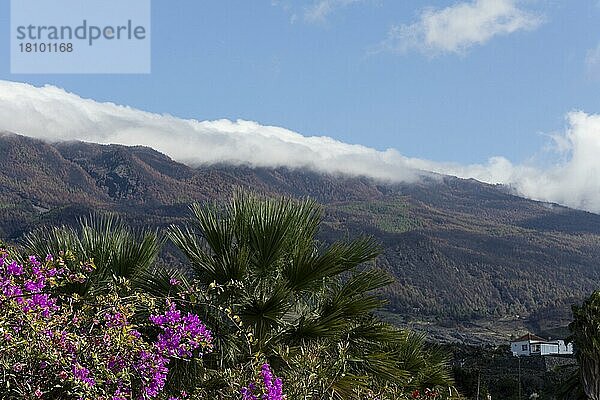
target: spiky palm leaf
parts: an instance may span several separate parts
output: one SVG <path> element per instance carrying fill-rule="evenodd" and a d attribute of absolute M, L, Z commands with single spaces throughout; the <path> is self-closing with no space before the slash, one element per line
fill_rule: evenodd
<path fill-rule="evenodd" d="M 304 347 L 313 343 L 329 346 L 333 354 L 344 343 L 347 359 L 326 386 L 329 394 L 335 398 L 347 398 L 373 380 L 406 384 L 413 377 L 418 376 L 419 381 L 440 382 L 444 379 L 434 367 L 445 360 L 425 359 L 423 343 L 375 319 L 372 313 L 384 303 L 374 292 L 392 282 L 388 274 L 372 269 L 365 269 L 362 265 L 375 259 L 381 248 L 369 237 L 346 242 L 338 242 L 326 247 L 320 246 L 316 237 L 323 210 L 312 200 L 293 201 L 286 198 L 272 199 L 238 191 L 229 203 L 222 206 L 215 204 L 207 206 L 192 205 L 192 220 L 184 227 L 172 226 L 167 235 L 188 258 L 196 281 L 207 287 L 214 282 L 224 289 L 214 300 L 224 308 L 231 308 L 255 334 L 254 349 L 268 356 L 274 364 L 286 365 L 286 359 L 304 351 Z M 287 357 L 280 354 L 280 348 L 287 348 Z M 238 361 L 251 355 L 242 352 Z M 218 329 L 226 330 L 228 325 L 220 324 Z"/>
<path fill-rule="evenodd" d="M 90 276 L 86 284 L 71 288 L 80 294 L 84 294 L 91 290 L 101 290 L 114 278 L 121 278 L 132 279 L 151 270 L 160 250 L 162 242 L 156 231 L 142 231 L 138 232 L 130 229 L 118 218 L 113 215 L 94 215 L 80 220 L 78 229 L 66 226 L 47 228 L 41 228 L 26 235 L 23 241 L 23 248 L 30 254 L 41 256 L 48 254 L 58 255 L 62 252 L 71 251 L 81 260 L 93 260 L 96 268 Z"/>

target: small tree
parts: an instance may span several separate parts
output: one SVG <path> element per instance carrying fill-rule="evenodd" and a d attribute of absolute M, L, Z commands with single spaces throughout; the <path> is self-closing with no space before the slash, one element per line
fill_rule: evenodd
<path fill-rule="evenodd" d="M 237 328 L 204 314 L 203 319 L 220 334 L 215 347 L 222 350 L 205 357 L 205 364 L 215 361 L 215 367 L 238 366 L 260 353 L 294 383 L 305 382 L 314 375 L 314 380 L 303 393 L 296 393 L 294 397 L 329 398 L 339 399 L 364 398 L 365 390 L 385 388 L 385 392 L 412 390 L 451 386 L 452 382 L 449 376 L 446 357 L 433 349 L 426 349 L 422 338 L 395 328 L 379 320 L 375 313 L 383 303 L 376 291 L 392 282 L 386 273 L 368 266 L 379 255 L 380 247 L 370 237 L 324 245 L 318 241 L 317 235 L 322 216 L 322 208 L 312 200 L 297 201 L 287 198 L 272 199 L 238 191 L 228 203 L 209 206 L 192 205 L 193 217 L 185 227 L 171 227 L 168 236 L 188 258 L 193 282 L 205 292 L 215 286 L 221 290 L 212 303 L 231 312 L 252 335 L 250 347 L 232 344 Z M 228 357 L 224 349 L 232 349 Z"/>
<path fill-rule="evenodd" d="M 138 277 L 154 273 L 155 263 L 161 248 L 162 242 L 156 231 L 143 230 L 136 231 L 127 226 L 122 220 L 114 215 L 102 215 L 98 214 L 80 220 L 78 229 L 68 226 L 39 228 L 25 235 L 23 242 L 23 246 L 27 254 L 32 254 L 42 257 L 48 254 L 59 254 L 66 251 L 70 251 L 80 259 L 94 261 L 96 268 L 84 284 L 71 285 L 66 288 L 67 291 L 76 291 L 79 295 L 86 296 L 92 291 L 103 290 L 115 279 L 124 278 L 130 280 L 134 280 Z"/>
<path fill-rule="evenodd" d="M 568 326 L 572 333 L 571 339 L 576 349 L 576 356 L 579 362 L 580 368 L 579 374 L 581 387 L 589 400 L 600 400 L 600 291 L 596 291 L 584 302 L 582 306 L 573 306 L 574 321 Z"/>

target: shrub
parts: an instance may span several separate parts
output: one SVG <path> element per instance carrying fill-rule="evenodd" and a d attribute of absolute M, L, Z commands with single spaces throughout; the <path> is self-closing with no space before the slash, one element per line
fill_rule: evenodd
<path fill-rule="evenodd" d="M 196 314 L 180 312 L 174 302 L 167 302 L 163 311 L 153 314 L 143 323 L 133 323 L 140 308 L 159 310 L 152 298 L 138 294 L 122 297 L 123 289 L 116 284 L 109 285 L 109 290 L 101 295 L 84 300 L 76 294 L 61 294 L 60 288 L 73 283 L 84 283 L 87 275 L 94 270 L 93 264 L 80 262 L 68 252 L 56 258 L 50 255 L 42 262 L 31 256 L 23 263 L 10 259 L 6 250 L 0 250 L 0 386 L 6 398 L 59 398 L 110 399 L 114 400 L 159 398 L 167 396 L 163 391 L 169 371 L 169 365 L 172 359 L 188 360 L 201 357 L 212 348 L 212 334 Z"/>

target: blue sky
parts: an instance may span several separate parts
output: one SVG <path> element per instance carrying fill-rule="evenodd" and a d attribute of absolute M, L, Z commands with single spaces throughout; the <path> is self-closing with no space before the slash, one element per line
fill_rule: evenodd
<path fill-rule="evenodd" d="M 500 1 L 510 5 L 512 14 L 505 18 L 522 19 L 508 32 L 476 32 L 456 49 L 440 43 L 427 49 L 417 42 L 390 40 L 390 30 L 419 27 L 429 6 L 434 14 L 459 5 L 484 6 L 485 1 L 407 1 L 377 0 L 243 1 L 153 0 L 152 18 L 152 73 L 148 75 L 10 75 L 8 57 L 0 58 L 0 79 L 31 83 L 35 85 L 52 84 L 87 98 L 124 104 L 144 110 L 197 119 L 245 119 L 287 128 L 307 136 L 325 135 L 350 143 L 359 143 L 379 149 L 394 148 L 407 156 L 462 163 L 479 163 L 499 154 L 518 164 L 538 153 L 548 139 L 543 135 L 565 130 L 565 115 L 572 110 L 600 113 L 600 51 L 593 53 L 600 43 L 600 7 L 596 1 L 558 1 L 548 0 Z M 0 26 L 5 40 L 0 42 L 0 54 L 8 55 L 9 21 L 9 0 L 0 0 Z"/>

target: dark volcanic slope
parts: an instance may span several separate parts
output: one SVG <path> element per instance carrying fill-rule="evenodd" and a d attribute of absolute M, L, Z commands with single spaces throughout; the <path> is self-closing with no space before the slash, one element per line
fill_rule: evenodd
<path fill-rule="evenodd" d="M 99 209 L 119 212 L 133 224 L 162 227 L 186 217 L 189 202 L 224 198 L 238 185 L 262 192 L 313 197 L 327 206 L 322 238 L 329 240 L 366 233 L 374 235 L 385 245 L 385 251 L 378 264 L 392 272 L 398 279 L 387 291 L 392 310 L 414 315 L 471 318 L 482 316 L 500 317 L 532 314 L 541 315 L 568 309 L 568 304 L 597 288 L 600 281 L 600 216 L 553 205 L 531 201 L 511 195 L 502 187 L 447 177 L 411 185 L 382 185 L 365 178 L 347 178 L 283 169 L 253 169 L 245 167 L 214 166 L 194 169 L 175 162 L 162 154 L 145 147 L 106 146 L 83 143 L 64 143 L 52 145 L 20 136 L 2 135 L 0 142 L 0 236 L 15 240 L 24 232 L 40 224 L 70 223 L 78 217 Z"/>

